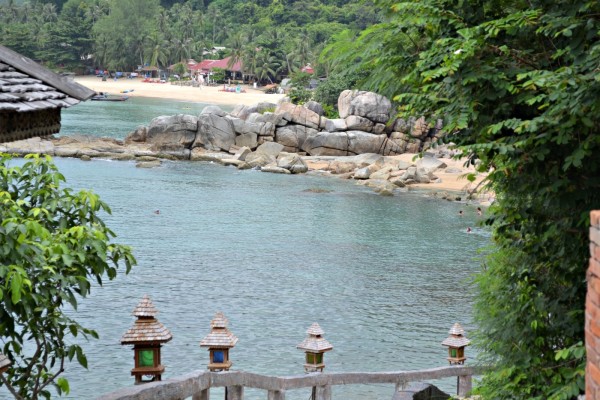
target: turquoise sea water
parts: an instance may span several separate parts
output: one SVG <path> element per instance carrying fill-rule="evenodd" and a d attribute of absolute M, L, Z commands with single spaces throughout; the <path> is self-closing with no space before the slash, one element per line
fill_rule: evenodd
<path fill-rule="evenodd" d="M 163 347 L 162 360 L 167 369 L 163 379 L 206 368 L 209 353 L 198 344 L 209 331 L 214 312 L 223 311 L 240 342 L 230 353 L 234 369 L 274 375 L 303 374 L 304 354 L 295 348 L 304 338 L 307 327 L 318 321 L 335 349 L 325 355 L 326 371 L 382 371 L 423 369 L 446 365 L 447 349 L 441 345 L 453 323 L 460 322 L 468 333 L 473 331 L 469 278 L 480 269 L 477 250 L 489 243 L 489 233 L 479 228 L 467 235 L 466 226 L 475 227 L 478 219 L 474 206 L 443 201 L 412 193 L 382 198 L 366 188 L 333 178 L 271 174 L 251 170 L 243 171 L 210 163 L 168 162 L 156 169 L 138 169 L 133 162 L 95 160 L 55 159 L 70 188 L 94 190 L 114 211 L 104 219 L 118 235 L 117 242 L 132 245 L 139 264 L 131 273 L 106 284 L 81 303 L 75 318 L 100 332 L 100 340 L 83 343 L 90 363 L 88 371 L 70 364 L 66 374 L 71 383 L 70 399 L 91 399 L 115 389 L 132 385 L 133 353 L 130 346 L 120 346 L 120 338 L 136 319 L 130 314 L 145 293 L 149 295 L 160 312 L 158 319 L 173 332 L 174 339 Z M 96 117 L 111 114 L 119 127 L 140 124 L 136 102 L 128 103 L 121 116 L 99 106 L 94 114 L 68 114 L 62 119 L 67 133 L 81 122 L 96 128 L 110 121 L 98 123 Z M 333 399 L 390 399 L 394 388 L 390 385 L 333 387 Z M 266 399 L 266 391 L 246 390 L 245 399 Z M 287 399 L 308 399 L 310 391 L 288 391 Z M 450 392 L 455 390 L 455 379 L 433 382 Z M 476 359 L 476 349 L 467 348 L 468 364 Z M 323 194 L 306 190 L 317 188 L 331 191 Z M 154 101 L 144 101 L 139 115 Z M 220 399 L 223 393 L 216 390 L 210 395 Z M 90 102 L 74 108 L 89 107 L 98 107 Z M 124 128 L 115 128 L 117 138 Z M 466 216 L 457 216 L 462 208 Z"/>

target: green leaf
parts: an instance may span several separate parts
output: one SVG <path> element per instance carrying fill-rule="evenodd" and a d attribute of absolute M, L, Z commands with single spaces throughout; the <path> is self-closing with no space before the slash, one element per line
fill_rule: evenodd
<path fill-rule="evenodd" d="M 68 380 L 62 377 L 59 377 L 56 382 L 56 384 L 59 390 L 58 389 L 59 394 L 67 394 L 67 396 L 70 392 L 70 389 Z"/>

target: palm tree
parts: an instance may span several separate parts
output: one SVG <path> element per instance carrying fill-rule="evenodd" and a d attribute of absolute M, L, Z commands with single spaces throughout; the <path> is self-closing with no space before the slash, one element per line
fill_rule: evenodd
<path fill-rule="evenodd" d="M 43 22 L 54 22 L 57 20 L 58 16 L 57 12 L 56 7 L 54 4 L 50 3 L 44 3 L 41 9 L 41 18 Z"/>
<path fill-rule="evenodd" d="M 195 49 L 195 45 L 194 41 L 190 38 L 185 39 L 175 38 L 171 42 L 171 46 L 170 52 L 172 56 L 172 60 L 179 62 L 187 63 L 187 61 L 190 57 L 192 53 Z"/>
<path fill-rule="evenodd" d="M 260 52 L 258 56 L 256 61 L 255 74 L 259 81 L 263 81 L 264 79 L 268 79 L 272 84 L 273 82 L 272 77 L 275 77 L 281 68 L 281 64 L 277 58 L 269 53 L 265 52 Z"/>
<path fill-rule="evenodd" d="M 168 63 L 169 57 L 169 52 L 168 43 L 159 32 L 155 31 L 148 37 L 146 44 L 146 51 L 147 51 L 145 59 L 149 59 L 150 66 L 155 66 L 159 68 L 164 67 Z"/>

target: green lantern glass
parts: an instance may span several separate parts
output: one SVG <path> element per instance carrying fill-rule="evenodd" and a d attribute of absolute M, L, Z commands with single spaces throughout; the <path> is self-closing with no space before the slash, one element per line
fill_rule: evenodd
<path fill-rule="evenodd" d="M 142 367 L 150 367 L 154 366 L 154 351 L 152 350 L 140 350 L 138 353 L 139 362 L 139 366 Z"/>

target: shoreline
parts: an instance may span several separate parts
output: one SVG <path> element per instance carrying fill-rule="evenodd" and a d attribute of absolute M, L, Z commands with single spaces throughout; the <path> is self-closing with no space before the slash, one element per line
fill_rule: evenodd
<path fill-rule="evenodd" d="M 261 102 L 276 103 L 285 96 L 277 94 L 266 94 L 259 90 L 243 85 L 245 93 L 225 92 L 222 85 L 197 87 L 173 85 L 169 83 L 151 83 L 143 82 L 141 78 L 130 79 L 122 78 L 116 81 L 112 80 L 103 81 L 99 78 L 94 76 L 75 76 L 74 81 L 95 91 L 100 91 L 115 95 L 151 98 L 158 98 L 168 100 L 232 106 L 241 105 L 251 106 Z M 447 168 L 436 171 L 435 175 L 439 178 L 438 182 L 410 184 L 410 190 L 423 191 L 434 195 L 446 192 L 448 200 L 459 195 L 464 199 L 469 190 L 474 189 L 487 175 L 479 174 L 474 182 L 469 182 L 466 178 L 466 174 L 474 172 L 474 167 L 463 167 L 464 161 L 444 158 Z M 311 173 L 328 171 L 329 162 L 321 160 L 312 161 L 306 160 Z M 472 201 L 476 202 L 487 206 L 494 197 L 493 193 L 487 193 L 479 192 Z M 418 154 L 410 153 L 387 157 L 410 163 L 416 162 Z M 333 178 L 343 178 L 336 174 L 326 172 Z M 129 93 L 120 93 L 126 90 L 134 90 Z M 154 156 L 146 152 L 146 156 Z M 55 154 L 60 157 L 65 155 Z M 338 158 L 343 161 L 343 156 Z"/>
<path fill-rule="evenodd" d="M 262 102 L 277 103 L 286 95 L 280 94 L 266 94 L 259 89 L 255 89 L 248 85 L 240 85 L 245 92 L 239 93 L 223 91 L 223 85 L 195 87 L 174 85 L 170 83 L 153 83 L 145 82 L 140 78 L 129 79 L 121 78 L 116 81 L 110 79 L 106 81 L 94 76 L 75 76 L 73 81 L 98 93 L 103 92 L 117 96 L 160 98 L 160 99 L 223 105 L 252 105 Z"/>

